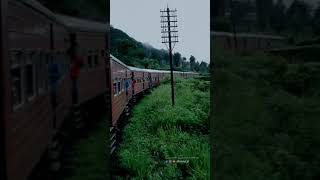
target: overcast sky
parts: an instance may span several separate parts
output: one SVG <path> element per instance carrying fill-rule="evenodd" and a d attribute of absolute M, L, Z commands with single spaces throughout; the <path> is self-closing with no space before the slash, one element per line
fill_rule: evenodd
<path fill-rule="evenodd" d="M 136 40 L 144 43 L 148 43 L 154 47 L 160 49 L 167 47 L 161 43 L 161 33 L 160 14 L 160 10 L 166 7 L 168 2 L 169 8 L 177 8 L 178 22 L 179 40 L 180 42 L 176 44 L 174 52 L 179 52 L 188 59 L 192 55 L 196 57 L 197 61 L 201 62 L 202 61 L 209 62 L 210 52 L 210 0 L 132 0 L 111 0 L 110 3 L 111 7 L 110 18 L 110 22 L 112 26 L 125 32 Z"/>

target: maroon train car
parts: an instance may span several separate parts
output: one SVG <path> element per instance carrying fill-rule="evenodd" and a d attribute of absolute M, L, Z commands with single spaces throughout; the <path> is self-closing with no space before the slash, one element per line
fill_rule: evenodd
<path fill-rule="evenodd" d="M 148 72 L 143 69 L 134 67 L 129 67 L 130 70 L 133 75 L 134 79 L 137 82 L 134 85 L 133 90 L 134 88 L 134 95 L 136 95 L 144 91 L 145 89 L 144 85 L 145 86 L 146 86 L 144 81 L 145 73 Z"/>
<path fill-rule="evenodd" d="M 66 51 L 70 46 L 69 42 L 71 34 L 75 34 L 82 50 L 85 67 L 80 75 L 80 99 L 81 103 L 105 93 L 108 88 L 106 66 L 106 42 L 107 24 L 77 19 L 53 13 L 34 0 L 6 0 L 1 2 L 1 51 L 0 72 L 2 95 L 6 98 L 1 101 L 0 134 L 0 179 L 9 180 L 22 180 L 26 179 L 40 159 L 71 109 L 71 92 L 69 72 L 70 59 Z M 54 69 L 59 69 L 57 80 L 57 86 L 53 86 L 52 80 L 52 73 Z M 57 89 L 56 108 L 53 107 L 51 96 L 53 87 Z"/>
<path fill-rule="evenodd" d="M 126 65 L 119 60 L 115 57 L 111 55 L 110 57 L 111 75 L 111 87 L 113 88 L 112 95 L 112 126 L 116 126 L 117 125 L 117 121 L 124 110 L 125 108 L 132 96 L 132 90 L 130 86 L 126 87 L 126 81 L 130 81 L 131 77 L 131 72 Z"/>
<path fill-rule="evenodd" d="M 39 160 L 42 154 L 45 150 L 53 134 L 53 112 L 51 106 L 49 87 L 48 68 L 55 60 L 52 56 L 59 52 L 63 55 L 66 45 L 64 39 L 65 34 L 62 23 L 58 21 L 52 13 L 38 3 L 30 0 L 26 1 L 8 0 L 6 5 L 1 0 L 1 11 L 8 13 L 1 17 L 5 19 L 6 24 L 2 24 L 5 30 L 2 35 L 6 37 L 6 45 L 1 48 L 3 53 L 6 54 L 5 58 L 1 59 L 4 71 L 3 76 L 9 79 L 5 85 L 5 92 L 6 98 L 4 102 L 6 109 L 4 118 L 0 120 L 4 122 L 5 126 L 5 153 L 5 178 L 9 180 L 23 180 L 29 175 L 32 169 Z M 56 37 L 52 36 L 54 32 L 60 35 Z M 57 46 L 53 47 L 56 42 Z"/>
<path fill-rule="evenodd" d="M 79 78 L 79 103 L 81 104 L 89 100 L 98 96 L 102 95 L 107 92 L 106 75 L 106 68 L 105 64 L 106 56 L 105 48 L 106 46 L 106 42 L 107 24 L 85 20 L 68 16 L 62 15 L 56 15 L 58 19 L 67 25 L 70 36 L 75 36 L 76 41 L 79 45 L 80 51 L 81 56 L 84 61 L 84 65 L 82 68 Z"/>

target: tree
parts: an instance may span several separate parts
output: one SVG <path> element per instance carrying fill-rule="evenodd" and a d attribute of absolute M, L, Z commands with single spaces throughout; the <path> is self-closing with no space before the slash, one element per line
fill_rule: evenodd
<path fill-rule="evenodd" d="M 194 70 L 197 72 L 199 72 L 200 68 L 200 65 L 198 61 L 194 64 Z"/>
<path fill-rule="evenodd" d="M 174 67 L 180 67 L 181 63 L 181 54 L 178 52 L 177 52 L 173 54 L 173 63 Z"/>
<path fill-rule="evenodd" d="M 320 34 L 320 2 L 319 2 L 314 14 L 312 21 L 312 26 L 314 34 L 319 36 Z"/>
<path fill-rule="evenodd" d="M 181 62 L 182 70 L 187 71 L 188 69 L 188 65 L 186 57 L 183 57 Z"/>
<path fill-rule="evenodd" d="M 273 8 L 272 14 L 271 17 L 271 27 L 278 33 L 279 33 L 284 30 L 285 26 L 286 19 L 285 14 L 285 9 L 286 11 L 285 4 L 284 6 L 283 0 L 278 0 L 276 5 Z"/>
<path fill-rule="evenodd" d="M 190 63 L 190 70 L 192 71 L 196 70 L 195 69 L 196 60 L 195 57 L 191 55 L 189 59 Z"/>
<path fill-rule="evenodd" d="M 271 17 L 271 11 L 273 6 L 273 2 L 270 0 L 256 0 L 256 11 L 258 23 L 258 28 L 259 26 L 260 30 L 264 31 L 268 28 L 269 28 Z"/>
<path fill-rule="evenodd" d="M 208 71 L 208 64 L 206 62 L 202 61 L 199 66 L 199 71 L 202 73 L 207 73 Z"/>
<path fill-rule="evenodd" d="M 118 44 L 118 51 L 119 53 L 124 55 L 128 54 L 130 50 L 134 49 L 135 46 L 130 41 L 126 39 L 122 39 L 124 40 L 120 40 Z"/>
<path fill-rule="evenodd" d="M 169 55 L 167 51 L 164 51 L 163 54 L 162 58 L 163 60 L 163 64 L 167 64 L 168 66 L 169 62 Z"/>
<path fill-rule="evenodd" d="M 305 31 L 307 27 L 311 24 L 310 21 L 311 20 L 310 9 L 309 5 L 303 1 L 298 0 L 294 0 L 294 1 L 289 8 L 287 12 L 287 16 L 288 26 L 289 30 L 293 31 L 294 35 L 297 36 L 299 32 Z"/>

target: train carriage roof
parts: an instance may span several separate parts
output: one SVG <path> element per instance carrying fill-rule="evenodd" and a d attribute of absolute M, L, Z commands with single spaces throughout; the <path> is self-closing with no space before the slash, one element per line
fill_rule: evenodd
<path fill-rule="evenodd" d="M 110 54 L 111 59 L 125 67 L 129 69 L 129 67 L 121 61 L 114 56 Z"/>
<path fill-rule="evenodd" d="M 21 1 L 17 1 L 24 4 L 36 11 L 40 12 L 41 13 L 51 20 L 52 20 L 61 25 L 65 26 L 65 24 L 55 16 L 55 14 L 47 8 L 37 1 L 35 0 L 19 0 Z"/>
<path fill-rule="evenodd" d="M 109 27 L 107 23 L 97 22 L 99 21 L 94 21 L 83 19 L 78 18 L 60 14 L 55 14 L 56 17 L 61 21 L 68 27 L 72 30 L 77 31 L 83 31 L 98 32 L 105 33 L 108 31 Z"/>
<path fill-rule="evenodd" d="M 114 56 L 110 54 L 111 59 L 117 62 L 123 66 L 124 66 L 130 70 L 133 71 L 138 72 L 142 72 L 157 73 L 170 73 L 170 71 L 166 70 L 161 70 L 151 69 L 147 69 L 135 67 L 129 66 L 125 64 Z M 174 71 L 174 73 L 182 73 L 197 74 L 197 73 L 192 72 L 188 72 Z"/>
<path fill-rule="evenodd" d="M 132 71 L 146 72 L 150 72 L 149 69 L 138 68 L 136 67 L 128 66 L 128 68 Z"/>

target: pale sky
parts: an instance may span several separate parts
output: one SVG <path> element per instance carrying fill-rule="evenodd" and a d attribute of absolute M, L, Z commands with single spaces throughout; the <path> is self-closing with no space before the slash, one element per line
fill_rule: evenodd
<path fill-rule="evenodd" d="M 123 31 L 133 38 L 143 43 L 148 43 L 158 49 L 166 49 L 166 45 L 161 43 L 160 9 L 166 8 L 168 3 L 170 9 L 177 9 L 178 21 L 179 41 L 174 48 L 174 52 L 179 52 L 189 60 L 190 55 L 194 55 L 199 62 L 204 61 L 209 63 L 210 59 L 210 0 L 135 0 L 110 0 L 110 23 L 113 27 Z"/>

